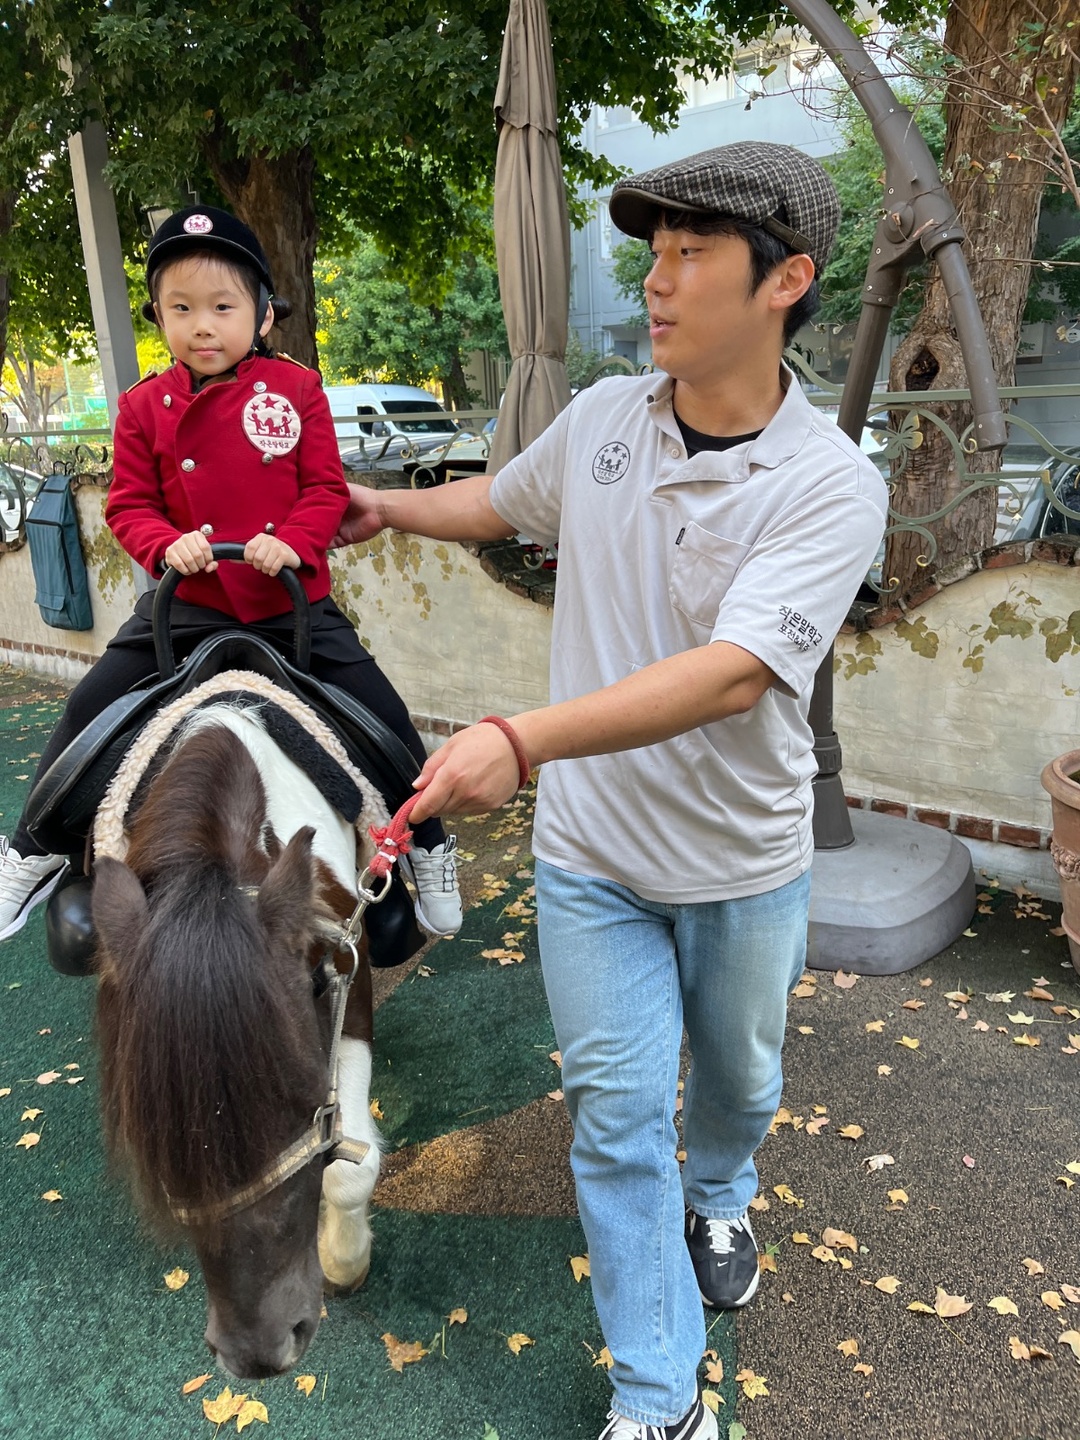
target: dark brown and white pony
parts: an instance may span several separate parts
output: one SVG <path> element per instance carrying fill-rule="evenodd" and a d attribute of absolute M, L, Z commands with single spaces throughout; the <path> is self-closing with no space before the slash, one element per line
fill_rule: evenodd
<path fill-rule="evenodd" d="M 153 781 L 131 825 L 126 861 L 100 859 L 95 871 L 93 911 L 100 942 L 98 1010 L 106 1131 L 113 1153 L 129 1169 L 143 1207 L 163 1231 L 176 1228 L 176 1211 L 196 1217 L 182 1226 L 198 1255 L 208 1291 L 207 1343 L 221 1365 L 238 1378 L 285 1372 L 300 1359 L 318 1328 L 324 1287 L 352 1289 L 366 1278 L 372 1245 L 367 1206 L 378 1174 L 379 1138 L 369 1110 L 372 1021 L 370 973 L 364 952 L 345 1012 L 338 1080 L 344 1134 L 371 1146 L 361 1164 L 318 1157 L 254 1203 L 221 1219 L 213 1210 L 243 1190 L 310 1126 L 327 1093 L 330 1024 L 327 1001 L 313 987 L 313 966 L 326 947 L 319 930 L 351 914 L 356 900 L 356 833 L 268 736 L 250 712 L 215 704 L 200 712 Z"/>

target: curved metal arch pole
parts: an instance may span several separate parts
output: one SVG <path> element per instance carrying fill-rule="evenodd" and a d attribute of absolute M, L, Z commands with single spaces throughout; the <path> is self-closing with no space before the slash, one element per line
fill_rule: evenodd
<path fill-rule="evenodd" d="M 925 256 L 937 260 L 965 363 L 975 413 L 974 432 L 977 449 L 995 449 L 1005 444 L 1006 430 L 984 326 L 961 247 L 965 234 L 929 150 L 909 110 L 898 100 L 859 40 L 825 0 L 786 0 L 786 8 L 800 21 L 835 62 L 868 117 L 886 162 L 885 211 L 876 229 L 851 360 L 838 414 L 839 427 L 859 443 L 892 313 L 907 269 Z M 833 723 L 833 653 L 831 647 L 818 670 L 809 715 L 814 734 L 818 774 L 814 782 L 814 833 L 816 850 L 841 849 L 855 843 L 840 776 L 843 756 Z"/>

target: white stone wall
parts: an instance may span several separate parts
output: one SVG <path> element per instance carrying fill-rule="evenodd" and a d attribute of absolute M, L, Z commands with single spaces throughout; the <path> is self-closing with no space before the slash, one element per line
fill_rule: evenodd
<path fill-rule="evenodd" d="M 901 623 L 858 635 L 841 635 L 836 647 L 835 720 L 843 749 L 846 793 L 903 802 L 928 809 L 996 819 L 1019 827 L 1048 827 L 1050 803 L 1038 780 L 1047 761 L 1080 745 L 1080 572 L 1076 567 L 1031 563 L 978 572 L 944 589 Z"/>
<path fill-rule="evenodd" d="M 471 724 L 487 713 L 511 714 L 547 703 L 551 610 L 514 594 L 484 572 L 478 559 L 458 544 L 427 541 L 391 532 L 333 557 L 334 597 L 354 622 L 362 640 L 418 718 Z"/>

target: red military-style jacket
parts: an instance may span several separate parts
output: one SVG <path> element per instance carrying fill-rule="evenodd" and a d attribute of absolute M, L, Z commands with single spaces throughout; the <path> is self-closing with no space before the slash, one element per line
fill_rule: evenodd
<path fill-rule="evenodd" d="M 326 552 L 349 500 L 333 424 L 318 373 L 287 359 L 252 356 L 238 364 L 235 380 L 211 383 L 193 392 L 191 372 L 181 364 L 144 380 L 121 397 L 114 439 L 113 479 L 107 499 L 106 520 L 122 547 L 151 574 L 161 574 L 166 548 L 183 534 L 211 526 L 213 541 L 246 543 L 260 532 L 273 533 L 301 557 L 300 579 L 311 601 L 324 598 L 331 588 Z M 289 607 L 281 582 L 245 565 L 224 562 L 215 573 L 186 576 L 176 592 L 184 601 L 221 610 L 246 623 L 281 613 Z"/>

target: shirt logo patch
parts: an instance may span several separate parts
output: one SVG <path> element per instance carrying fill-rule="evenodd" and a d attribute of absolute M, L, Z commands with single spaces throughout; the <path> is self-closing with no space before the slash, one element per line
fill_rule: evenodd
<path fill-rule="evenodd" d="M 268 455 L 282 455 L 292 450 L 298 442 L 301 434 L 301 421 L 288 397 L 270 391 L 252 397 L 243 408 L 242 417 L 244 431 L 255 448 Z"/>
<path fill-rule="evenodd" d="M 213 223 L 210 217 L 201 213 L 188 216 L 183 223 L 183 228 L 186 233 L 198 235 L 207 234 L 213 230 Z"/>
<path fill-rule="evenodd" d="M 630 451 L 624 443 L 616 441 L 605 444 L 597 453 L 593 460 L 592 471 L 594 480 L 601 484 L 610 484 L 622 478 L 629 468 L 631 459 Z"/>
<path fill-rule="evenodd" d="M 799 612 L 790 607 L 780 605 L 779 612 L 782 618 L 779 627 L 779 633 L 789 640 L 802 652 L 807 652 L 822 643 L 823 635 L 808 619 Z"/>

